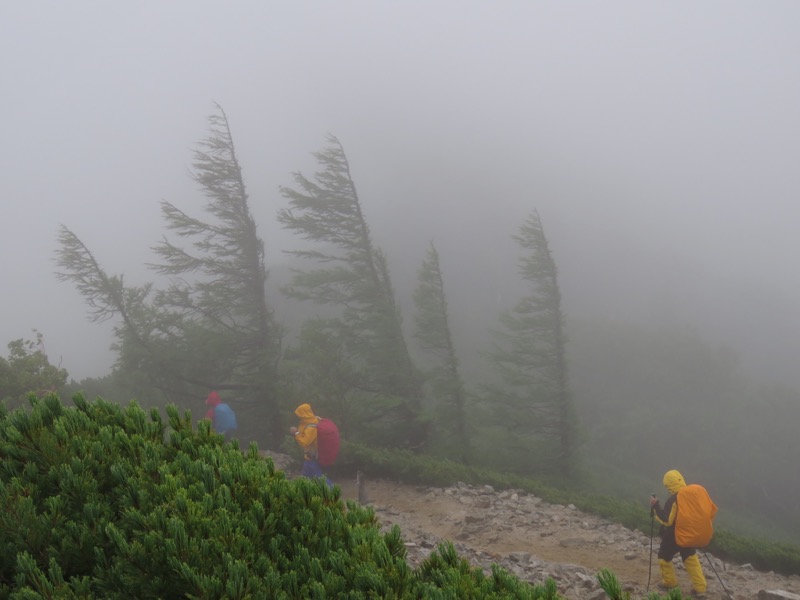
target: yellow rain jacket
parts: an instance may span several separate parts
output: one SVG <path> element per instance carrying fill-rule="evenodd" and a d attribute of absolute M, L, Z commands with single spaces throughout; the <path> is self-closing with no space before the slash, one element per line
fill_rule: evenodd
<path fill-rule="evenodd" d="M 317 456 L 317 430 L 316 426 L 320 419 L 319 417 L 315 416 L 309 403 L 304 403 L 295 409 L 295 415 L 300 418 L 300 422 L 298 426 L 298 430 L 295 436 L 297 443 L 303 448 L 305 460 L 316 460 Z"/>
<path fill-rule="evenodd" d="M 658 522 L 665 527 L 674 527 L 675 521 L 677 514 L 677 506 L 675 501 L 678 491 L 687 485 L 681 473 L 676 470 L 670 470 L 664 475 L 663 484 L 670 494 L 662 512 L 657 510 L 655 513 L 655 517 Z"/>
<path fill-rule="evenodd" d="M 706 533 L 709 539 L 712 532 L 710 521 L 716 513 L 717 508 L 709 498 L 704 487 L 695 484 L 688 486 L 680 472 L 671 469 L 664 475 L 663 483 L 670 494 L 663 508 L 655 504 L 653 513 L 655 518 L 661 525 L 662 544 L 658 554 L 662 585 L 668 588 L 677 587 L 678 581 L 672 562 L 675 553 L 679 552 L 691 581 L 694 592 L 704 594 L 708 587 L 695 548 L 695 544 L 680 545 L 681 541 L 676 528 L 677 523 L 684 531 L 688 519 L 690 526 L 694 518 L 686 516 L 686 506 L 681 513 L 679 497 L 684 501 L 689 497 L 697 498 L 697 489 L 702 490 L 710 514 L 706 518 L 708 527 Z M 686 501 L 682 503 L 694 507 L 696 502 Z M 692 536 L 697 532 L 691 530 Z M 682 516 L 678 520 L 679 512 Z M 698 546 L 705 545 L 701 542 Z"/>

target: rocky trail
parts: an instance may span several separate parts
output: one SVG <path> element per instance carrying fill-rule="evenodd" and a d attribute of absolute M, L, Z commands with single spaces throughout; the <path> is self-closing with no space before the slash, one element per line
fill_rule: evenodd
<path fill-rule="evenodd" d="M 633 598 L 646 598 L 648 589 L 656 592 L 659 576 L 656 556 L 659 542 L 657 531 L 652 543 L 652 569 L 650 559 L 651 541 L 649 536 L 582 512 L 571 506 L 552 505 L 530 494 L 507 490 L 499 491 L 487 486 L 471 486 L 463 483 L 445 488 L 405 484 L 387 480 L 365 480 L 355 481 L 336 481 L 344 497 L 372 506 L 383 528 L 399 525 L 408 551 L 408 562 L 416 567 L 441 541 L 452 541 L 459 553 L 473 565 L 487 570 L 493 564 L 498 564 L 528 582 L 541 583 L 550 577 L 556 581 L 561 595 L 568 600 L 579 599 L 599 600 L 606 597 L 596 581 L 599 569 L 610 569 Z M 731 564 L 705 553 L 700 559 L 708 582 L 707 599 L 800 600 L 800 576 L 789 577 L 755 570 L 752 566 Z M 678 559 L 675 563 L 680 586 L 687 598 L 691 588 L 688 576 Z"/>

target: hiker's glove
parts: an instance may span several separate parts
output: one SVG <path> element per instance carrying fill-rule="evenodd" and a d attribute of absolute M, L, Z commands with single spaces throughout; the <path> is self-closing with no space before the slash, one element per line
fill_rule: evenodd
<path fill-rule="evenodd" d="M 659 502 L 658 498 L 654 497 L 651 497 L 650 502 L 651 509 L 652 508 L 656 508 L 654 507 L 658 506 Z"/>

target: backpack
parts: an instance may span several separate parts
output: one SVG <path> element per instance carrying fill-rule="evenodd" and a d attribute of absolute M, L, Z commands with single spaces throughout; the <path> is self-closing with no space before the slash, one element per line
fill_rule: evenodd
<path fill-rule="evenodd" d="M 678 491 L 676 496 L 677 512 L 675 523 L 675 539 L 678 546 L 685 548 L 702 548 L 710 542 L 713 534 L 713 528 L 712 521 L 717 513 L 718 508 L 711 499 L 707 491 L 703 486 L 696 484 L 691 484 L 683 487 Z"/>
<path fill-rule="evenodd" d="M 220 403 L 214 410 L 214 430 L 219 433 L 223 433 L 237 429 L 237 420 L 234 412 L 228 404 L 224 403 Z"/>
<path fill-rule="evenodd" d="M 340 446 L 340 438 L 338 428 L 334 422 L 326 418 L 321 418 L 316 425 L 317 433 L 317 457 L 318 461 L 321 466 L 329 466 L 333 464 L 337 458 Z"/>

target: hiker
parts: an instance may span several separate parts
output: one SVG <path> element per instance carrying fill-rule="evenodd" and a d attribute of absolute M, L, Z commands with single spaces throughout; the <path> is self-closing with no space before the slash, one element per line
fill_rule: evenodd
<path fill-rule="evenodd" d="M 303 403 L 295 409 L 295 415 L 301 420 L 298 427 L 290 426 L 290 432 L 294 437 L 298 444 L 303 450 L 304 458 L 301 476 L 309 478 L 325 477 L 329 486 L 333 485 L 324 472 L 318 460 L 317 439 L 317 426 L 321 419 L 314 414 L 309 403 Z"/>
<path fill-rule="evenodd" d="M 211 391 L 206 399 L 205 403 L 209 408 L 205 416 L 212 421 L 212 429 L 216 432 L 223 435 L 228 442 L 237 428 L 237 422 L 235 413 L 231 407 L 226 403 L 222 402 L 220 397 L 216 391 Z"/>
<path fill-rule="evenodd" d="M 669 496 L 663 508 L 660 505 L 658 498 L 654 495 L 650 499 L 651 513 L 660 525 L 661 542 L 658 555 L 661 578 L 660 588 L 666 590 L 678 587 L 677 579 L 672 560 L 676 554 L 680 553 L 681 558 L 692 583 L 692 596 L 696 598 L 704 598 L 707 587 L 707 583 L 695 547 L 681 547 L 676 540 L 676 532 L 675 528 L 678 511 L 677 498 L 678 492 L 687 485 L 681 473 L 676 470 L 670 470 L 663 476 L 663 484 L 669 492 Z"/>

